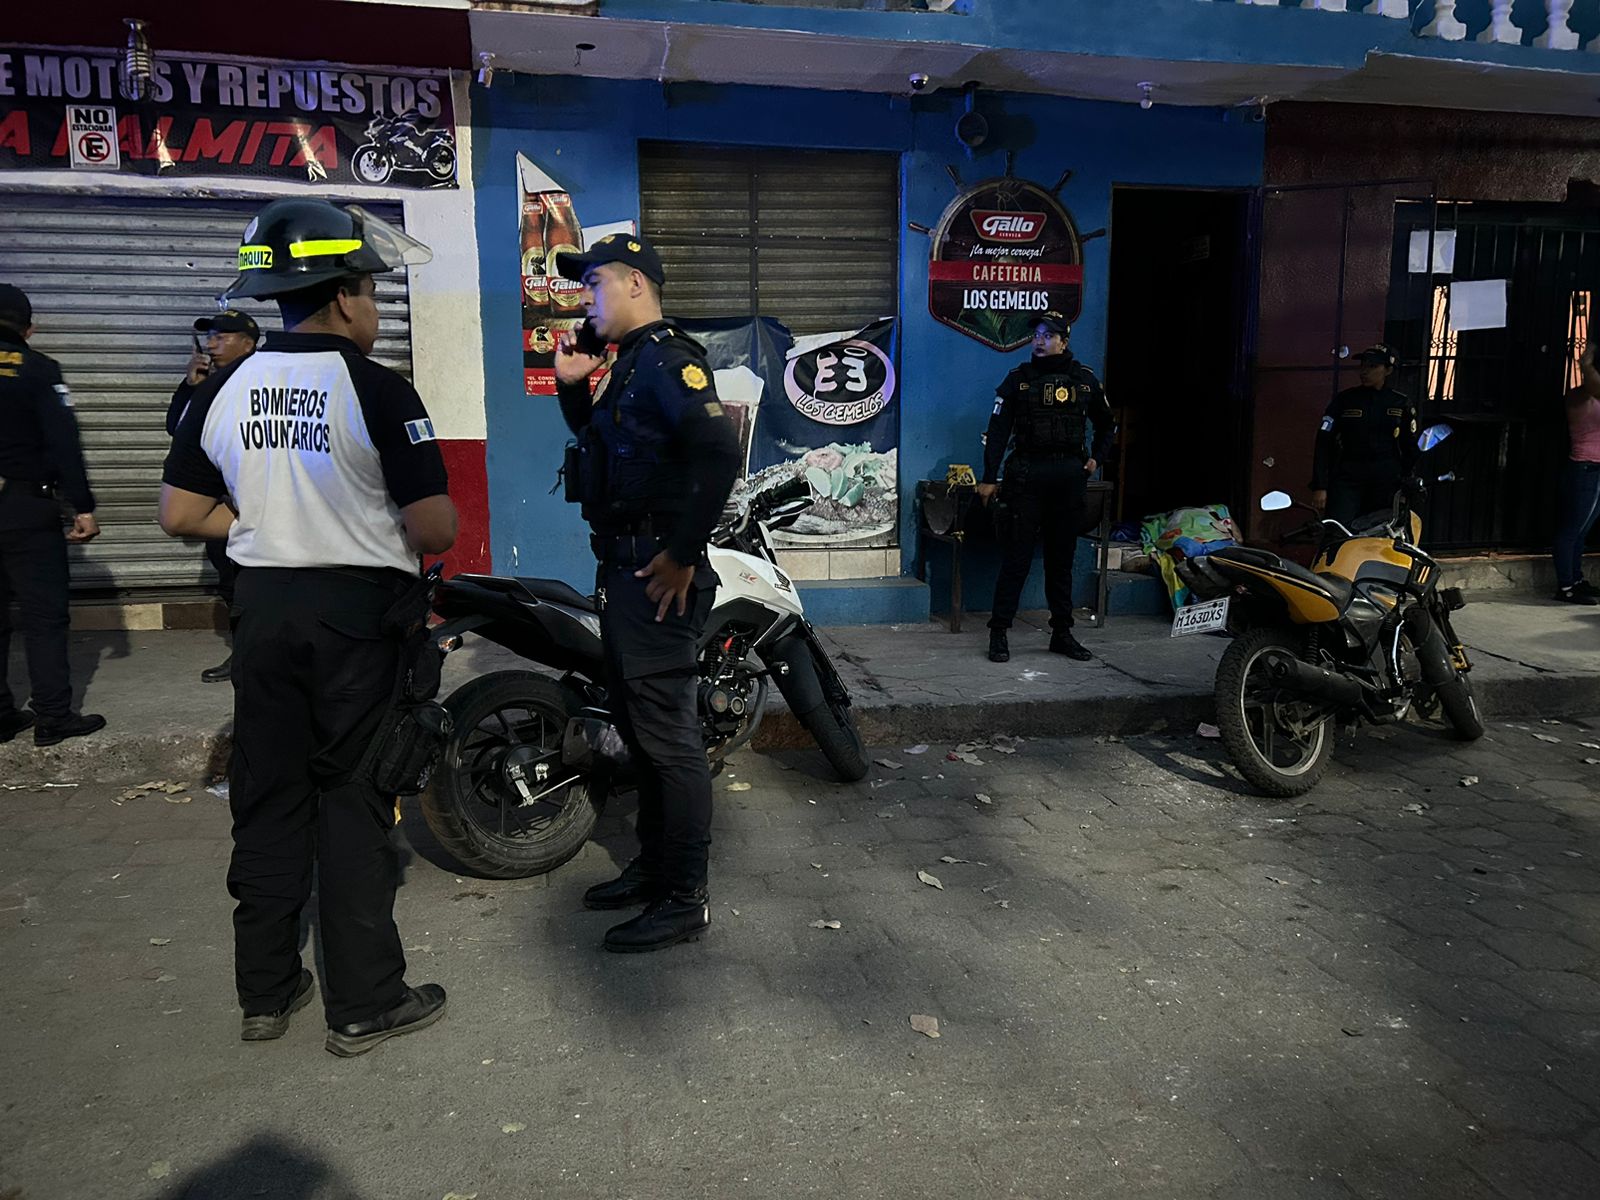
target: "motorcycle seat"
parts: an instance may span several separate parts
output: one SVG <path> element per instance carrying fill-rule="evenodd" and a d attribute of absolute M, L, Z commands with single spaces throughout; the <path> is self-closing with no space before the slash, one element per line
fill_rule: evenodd
<path fill-rule="evenodd" d="M 596 607 L 592 598 L 579 593 L 569 585 L 559 580 L 538 578 L 516 577 L 516 581 L 526 593 L 538 600 L 550 602 L 588 612 L 597 612 Z"/>
<path fill-rule="evenodd" d="M 1319 574 L 1270 552 L 1252 547 L 1232 546 L 1207 556 L 1215 564 L 1234 564 L 1245 569 L 1246 575 L 1260 571 L 1284 577 L 1324 597 L 1343 614 L 1354 595 L 1354 584 L 1338 576 Z"/>

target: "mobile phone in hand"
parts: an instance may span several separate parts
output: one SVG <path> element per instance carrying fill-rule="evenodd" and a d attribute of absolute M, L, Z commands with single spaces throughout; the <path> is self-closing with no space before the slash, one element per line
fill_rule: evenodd
<path fill-rule="evenodd" d="M 607 351 L 607 345 L 604 339 L 596 332 L 592 318 L 587 318 L 577 327 L 574 337 L 574 347 L 578 352 L 597 357 L 604 357 Z"/>

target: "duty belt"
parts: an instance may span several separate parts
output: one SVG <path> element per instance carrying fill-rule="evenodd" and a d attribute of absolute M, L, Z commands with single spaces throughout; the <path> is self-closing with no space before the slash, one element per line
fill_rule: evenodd
<path fill-rule="evenodd" d="M 622 534 L 605 534 L 595 533 L 590 538 L 591 549 L 598 563 L 642 565 L 649 562 L 663 547 L 665 538 L 650 533 Z"/>

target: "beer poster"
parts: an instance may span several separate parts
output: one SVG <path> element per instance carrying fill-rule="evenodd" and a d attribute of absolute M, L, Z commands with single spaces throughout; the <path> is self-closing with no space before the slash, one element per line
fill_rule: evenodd
<path fill-rule="evenodd" d="M 457 187 L 457 157 L 450 76 L 444 71 L 281 62 L 157 50 L 151 62 L 151 77 L 137 97 L 119 74 L 125 51 L 0 46 L 0 170 L 89 170 L 167 178 L 224 176 L 295 181 L 312 185 L 367 185 L 400 188 Z"/>
<path fill-rule="evenodd" d="M 1007 177 L 982 182 L 956 198 L 944 213 L 934 233 L 929 273 L 929 311 L 938 321 L 1001 352 L 1009 352 L 1027 345 L 1033 335 L 1034 316 L 1051 309 L 1074 321 L 1081 311 L 1083 273 L 1081 237 L 1069 213 L 1053 193 L 1034 183 Z"/>
<path fill-rule="evenodd" d="M 558 335 L 579 325 L 585 315 L 580 305 L 581 284 L 561 278 L 555 268 L 555 255 L 563 251 L 580 252 L 585 244 L 571 197 L 561 185 L 524 156 L 517 156 L 521 248 L 522 324 L 525 395 L 553 396 L 556 392 L 554 354 Z"/>

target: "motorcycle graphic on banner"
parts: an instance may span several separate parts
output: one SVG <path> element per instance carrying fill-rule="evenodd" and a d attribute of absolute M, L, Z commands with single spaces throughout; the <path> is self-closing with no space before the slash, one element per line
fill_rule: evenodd
<path fill-rule="evenodd" d="M 366 128 L 367 142 L 358 148 L 353 159 L 353 170 L 361 181 L 377 186 L 388 184 L 396 172 L 423 172 L 436 182 L 444 183 L 454 179 L 456 171 L 456 153 L 453 135 L 449 130 L 437 127 L 429 128 L 414 108 L 401 115 L 375 117 Z"/>

